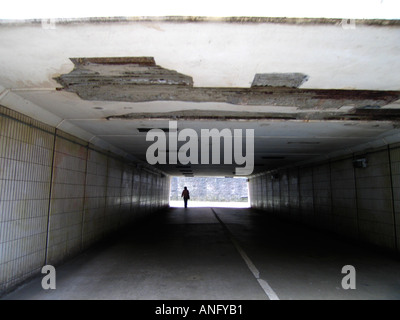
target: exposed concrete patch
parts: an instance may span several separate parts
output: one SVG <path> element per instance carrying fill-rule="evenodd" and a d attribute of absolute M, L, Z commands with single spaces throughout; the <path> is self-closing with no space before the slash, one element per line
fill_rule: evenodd
<path fill-rule="evenodd" d="M 196 120 L 200 119 L 207 120 L 207 119 L 214 120 L 219 120 L 223 121 L 230 120 L 258 120 L 267 118 L 271 119 L 296 119 L 296 115 L 292 114 L 278 113 L 273 113 L 246 112 L 214 111 L 210 112 L 209 110 L 183 110 L 181 111 L 168 112 L 158 113 L 129 113 L 124 115 L 114 116 L 107 117 L 107 120 L 136 120 L 147 119 L 151 120 L 158 119 L 191 120 Z"/>
<path fill-rule="evenodd" d="M 359 108 L 372 107 L 377 109 L 400 98 L 400 91 L 343 90 L 309 89 L 291 88 L 298 86 L 307 80 L 307 76 L 300 73 L 276 74 L 257 74 L 251 88 L 193 87 L 193 79 L 189 76 L 157 66 L 153 57 L 123 57 L 121 58 L 75 58 L 71 59 L 75 66 L 73 71 L 55 78 L 64 88 L 58 89 L 76 93 L 84 100 L 97 101 L 116 101 L 133 102 L 166 101 L 209 102 L 218 102 L 241 105 L 283 106 L 314 110 L 337 109 L 349 105 Z"/>
<path fill-rule="evenodd" d="M 165 69 L 156 65 L 153 57 L 113 57 L 109 58 L 73 58 L 69 59 L 75 64 L 73 71 L 55 78 L 55 79 L 69 91 L 76 92 L 83 98 L 86 91 L 104 86 L 111 86 L 154 85 L 169 85 L 192 86 L 193 82 L 192 78 L 172 70 Z M 103 101 L 108 99 L 99 99 Z"/>
<path fill-rule="evenodd" d="M 216 120 L 220 121 L 235 120 L 242 120 L 246 121 L 253 120 L 273 119 L 280 120 L 377 120 L 400 121 L 400 110 L 386 109 L 379 110 L 369 109 L 355 109 L 348 112 L 342 112 L 326 111 L 285 113 L 283 112 L 256 112 L 234 111 L 213 111 L 211 114 L 209 110 L 187 110 L 159 113 L 130 113 L 122 115 L 112 116 L 105 118 L 108 120 L 156 120 L 164 119 L 183 120 Z"/>
<path fill-rule="evenodd" d="M 266 73 L 264 74 L 256 74 L 252 83 L 252 87 L 287 87 L 298 88 L 302 84 L 308 80 L 308 76 L 304 74 L 300 73 Z"/>

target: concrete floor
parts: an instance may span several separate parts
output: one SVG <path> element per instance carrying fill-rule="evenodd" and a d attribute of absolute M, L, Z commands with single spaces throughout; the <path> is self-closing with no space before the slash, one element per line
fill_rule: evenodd
<path fill-rule="evenodd" d="M 155 220 L 140 225 L 101 245 L 87 251 L 57 268 L 57 290 L 42 290 L 40 277 L 34 279 L 2 299 L 90 299 L 211 300 L 328 299 L 400 299 L 400 260 L 396 257 L 340 240 L 320 232 L 281 222 L 251 209 L 215 208 L 171 208 L 160 213 Z M 356 290 L 344 290 L 340 284 L 344 276 L 341 272 L 343 265 L 353 265 L 356 269 Z"/>

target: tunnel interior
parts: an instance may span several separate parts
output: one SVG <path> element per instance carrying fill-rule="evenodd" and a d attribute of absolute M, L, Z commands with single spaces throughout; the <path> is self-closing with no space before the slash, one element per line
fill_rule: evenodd
<path fill-rule="evenodd" d="M 321 242 L 335 252 L 334 245 L 325 235 L 330 234 L 338 239 L 363 244 L 366 248 L 398 257 L 400 252 L 400 125 L 400 75 L 392 70 L 399 69 L 399 22 L 392 20 L 384 24 L 374 20 L 359 20 L 354 31 L 344 31 L 338 19 L 268 19 L 232 21 L 223 19 L 197 22 L 191 20 L 111 21 L 84 20 L 58 20 L 56 29 L 45 29 L 36 21 L 11 22 L 0 20 L 0 42 L 13 44 L 0 50 L 0 295 L 7 294 L 38 275 L 44 265 L 63 266 L 73 258 L 119 233 L 133 247 L 129 262 L 150 252 L 145 265 L 134 266 L 161 273 L 152 255 L 157 253 L 166 264 L 171 249 L 207 255 L 208 267 L 195 256 L 185 256 L 185 261 L 196 261 L 195 272 L 185 274 L 184 285 L 201 283 L 199 264 L 208 270 L 214 264 L 222 268 L 234 260 L 243 264 L 233 266 L 231 277 L 223 280 L 211 274 L 190 297 L 203 298 L 215 279 L 223 292 L 233 292 L 232 286 L 243 287 L 243 292 L 235 296 L 215 293 L 213 297 L 268 299 L 276 298 L 249 258 L 258 256 L 252 248 L 265 249 L 283 265 L 278 248 L 294 259 L 313 242 Z M 175 177 L 188 178 L 217 177 L 246 179 L 251 209 L 191 208 L 186 212 L 170 206 L 171 182 Z M 143 287 L 143 295 L 149 299 L 171 297 L 180 299 L 179 287 L 173 286 L 157 295 Z M 239 269 L 249 271 L 258 286 L 255 292 L 235 278 Z M 268 265 L 266 255 L 254 259 L 264 271 L 279 276 L 279 272 Z M 400 276 L 390 268 L 391 281 L 390 295 L 400 286 Z M 306 259 L 336 259 L 324 256 L 322 243 Z M 155 250 L 148 247 L 152 232 L 160 233 Z M 228 193 L 230 186 L 225 185 L 213 193 Z M 276 283 L 284 298 L 293 298 Z M 221 253 L 216 249 L 205 250 L 217 244 L 223 245 Z M 252 234 L 264 242 L 256 243 L 248 237 Z M 177 46 L 172 55 L 168 48 L 171 42 Z M 374 297 L 369 291 L 362 291 L 363 297 Z M 129 297 L 140 298 L 140 294 L 135 292 Z M 310 288 L 310 297 L 318 297 Z M 363 256 L 363 267 L 369 259 Z M 104 47 L 106 37 L 111 42 Z"/>

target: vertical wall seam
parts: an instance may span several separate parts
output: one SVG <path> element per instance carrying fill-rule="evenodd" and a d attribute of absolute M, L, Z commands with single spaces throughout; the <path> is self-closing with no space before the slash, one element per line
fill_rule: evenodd
<path fill-rule="evenodd" d="M 267 211 L 267 213 L 269 209 L 268 206 L 268 197 L 267 182 L 267 178 L 265 175 L 266 194 L 266 198 L 264 203 L 262 200 L 262 196 L 263 196 L 262 192 L 262 188 L 259 188 L 259 181 L 261 184 L 262 178 L 262 176 L 259 176 L 255 178 L 255 182 L 254 183 L 256 191 L 255 193 L 256 195 L 256 205 L 257 209 Z"/>
<path fill-rule="evenodd" d="M 124 210 L 122 209 L 124 205 L 123 200 L 123 195 L 122 188 L 123 190 L 124 179 L 125 163 L 121 162 L 120 161 L 121 165 L 120 167 L 121 169 L 121 173 L 119 189 L 119 203 L 118 218 L 117 229 L 118 231 L 121 227 L 121 222 Z"/>
<path fill-rule="evenodd" d="M 334 223 L 334 212 L 333 207 L 334 203 L 333 196 L 333 192 L 332 175 L 332 162 L 330 158 L 328 162 L 329 174 L 329 181 L 330 195 L 330 199 L 331 217 L 331 223 L 335 224 Z M 333 230 L 335 230 L 335 226 L 333 226 Z"/>
<path fill-rule="evenodd" d="M 140 216 L 143 216 L 142 207 L 142 186 L 141 188 L 142 182 L 142 171 L 140 167 L 138 167 L 138 177 L 139 177 L 138 181 L 139 185 L 138 192 L 138 211 L 140 212 Z"/>
<path fill-rule="evenodd" d="M 397 230 L 396 219 L 395 200 L 394 193 L 393 176 L 392 169 L 391 152 L 389 144 L 387 147 L 389 164 L 390 180 L 391 188 L 392 208 L 393 221 L 394 237 L 394 247 L 396 252 L 398 251 L 398 247 Z"/>
<path fill-rule="evenodd" d="M 83 242 L 84 236 L 84 228 L 85 214 L 86 210 L 85 209 L 86 197 L 87 181 L 88 167 L 89 147 L 89 143 L 86 148 L 86 157 L 85 166 L 84 185 L 83 196 L 82 205 L 82 209 L 81 228 L 81 248 L 80 250 L 82 251 L 84 247 L 84 240 Z"/>
<path fill-rule="evenodd" d="M 44 265 L 47 265 L 48 261 L 49 238 L 50 226 L 50 222 L 51 204 L 53 188 L 53 182 L 55 166 L 55 155 L 56 149 L 57 133 L 58 129 L 55 128 L 54 133 L 53 147 L 52 154 L 51 168 L 50 177 L 49 196 L 48 205 L 47 221 L 46 236 L 45 254 L 44 261 Z"/>
<path fill-rule="evenodd" d="M 355 196 L 356 214 L 356 219 L 357 235 L 357 239 L 360 240 L 360 235 L 359 218 L 359 214 L 358 195 L 358 187 L 357 180 L 356 169 L 353 164 L 352 169 L 353 167 L 353 174 L 355 190 Z M 353 154 L 352 159 L 354 162 L 355 158 L 355 154 Z"/>
<path fill-rule="evenodd" d="M 271 200 L 272 214 L 275 215 L 275 200 L 274 183 L 272 177 L 273 176 L 270 176 L 271 184 Z"/>
<path fill-rule="evenodd" d="M 303 215 L 301 203 L 301 190 L 300 173 L 300 167 L 297 167 L 297 176 L 298 194 L 298 202 L 299 218 L 300 222 L 303 222 Z"/>
<path fill-rule="evenodd" d="M 292 216 L 291 211 L 291 191 L 290 187 L 291 183 L 290 182 L 290 177 L 289 172 L 290 171 L 286 170 L 287 187 L 288 192 L 288 196 L 287 200 L 288 202 L 288 206 L 287 211 L 288 209 L 287 216 L 290 221 Z"/>
<path fill-rule="evenodd" d="M 314 179 L 314 175 L 315 167 L 314 165 L 311 169 L 311 181 L 312 193 L 312 197 L 313 205 L 312 203 L 313 213 L 313 217 L 314 223 L 317 223 L 317 217 L 315 205 L 315 194 Z"/>
<path fill-rule="evenodd" d="M 130 203 L 129 222 L 130 222 L 134 221 L 134 217 L 132 216 L 133 212 L 133 207 L 134 207 L 133 203 L 134 191 L 134 186 L 135 174 L 136 170 L 132 165 L 131 167 L 131 174 L 132 172 L 131 179 L 131 190 Z"/>
<path fill-rule="evenodd" d="M 106 158 L 106 176 L 105 187 L 106 185 L 105 192 L 105 199 L 104 205 L 105 203 L 104 210 L 103 219 L 102 234 L 101 236 L 102 238 L 107 234 L 105 230 L 106 223 L 107 209 L 108 203 L 107 199 L 108 195 L 109 174 L 109 160 L 110 158 L 109 153 L 107 153 Z"/>
<path fill-rule="evenodd" d="M 269 196 L 267 182 L 267 175 L 263 175 L 259 177 L 259 179 L 264 180 L 265 188 L 265 199 L 263 200 L 262 196 L 261 197 L 261 206 L 257 206 L 260 208 L 258 209 L 263 209 L 264 211 L 268 211 L 268 198 Z M 261 195 L 262 195 L 262 189 L 261 190 Z"/>
<path fill-rule="evenodd" d="M 283 213 L 282 206 L 282 176 L 281 172 L 279 172 L 278 177 L 278 185 L 279 191 L 278 189 L 279 196 L 278 194 L 279 211 L 278 215 L 282 216 L 282 211 Z"/>

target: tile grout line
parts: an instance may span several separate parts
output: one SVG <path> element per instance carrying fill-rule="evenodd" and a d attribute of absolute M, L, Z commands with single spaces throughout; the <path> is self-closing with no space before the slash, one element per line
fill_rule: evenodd
<path fill-rule="evenodd" d="M 210 208 L 217 219 L 229 236 L 230 239 L 237 250 L 245 262 L 251 272 L 256 279 L 263 290 L 270 300 L 280 300 L 276 293 L 274 291 L 270 286 L 267 281 L 260 278 L 260 273 L 256 266 L 254 264 L 250 259 L 243 249 L 242 249 L 233 235 L 227 227 L 219 217 L 213 208 Z"/>
<path fill-rule="evenodd" d="M 51 213 L 53 188 L 54 179 L 55 163 L 56 154 L 57 138 L 57 130 L 59 129 L 55 129 L 54 132 L 53 148 L 52 153 L 51 167 L 49 189 L 48 194 L 49 194 L 47 215 L 46 236 L 46 240 L 44 256 L 44 265 L 48 265 L 48 258 L 50 239 L 50 230 L 51 216 L 50 218 Z"/>
<path fill-rule="evenodd" d="M 398 237 L 397 232 L 396 213 L 395 193 L 394 190 L 393 172 L 392 163 L 392 159 L 390 146 L 388 144 L 387 148 L 389 164 L 390 182 L 391 188 L 392 208 L 393 223 L 394 229 L 393 228 L 394 242 L 394 246 L 395 252 L 398 252 L 399 248 L 398 247 L 398 243 L 397 239 Z"/>

